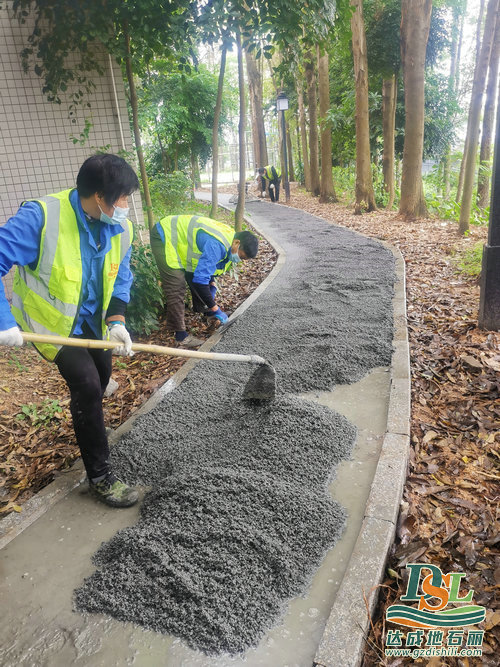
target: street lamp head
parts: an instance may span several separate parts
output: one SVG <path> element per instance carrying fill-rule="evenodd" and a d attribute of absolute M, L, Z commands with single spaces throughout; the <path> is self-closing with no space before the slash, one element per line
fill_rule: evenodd
<path fill-rule="evenodd" d="M 278 93 L 277 100 L 277 110 L 280 111 L 284 111 L 288 109 L 289 108 L 288 103 L 288 99 L 286 95 L 283 91 L 282 91 Z"/>

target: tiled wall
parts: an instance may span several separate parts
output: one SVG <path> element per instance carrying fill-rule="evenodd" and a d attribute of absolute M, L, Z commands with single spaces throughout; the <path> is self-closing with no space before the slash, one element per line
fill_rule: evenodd
<path fill-rule="evenodd" d="M 72 124 L 68 117 L 68 104 L 64 102 L 60 105 L 47 102 L 41 92 L 42 80 L 32 72 L 23 74 L 19 53 L 26 45 L 30 27 L 20 25 L 3 4 L 0 10 L 0 225 L 4 224 L 16 211 L 23 200 L 59 191 L 74 186 L 77 173 L 83 161 L 97 149 L 109 145 L 108 151 L 116 153 L 122 148 L 122 132 L 126 151 L 132 151 L 132 140 L 128 121 L 124 87 L 120 68 L 103 53 L 102 61 L 106 74 L 101 77 L 95 76 L 96 90 L 90 98 L 91 110 L 81 111 L 78 125 Z M 91 115 L 92 127 L 86 145 L 74 144 L 69 137 L 80 133 L 84 127 L 84 114 Z M 140 195 L 135 193 L 130 216 L 135 223 L 144 224 Z M 111 66 L 114 74 L 121 124 L 121 130 L 114 95 Z M 4 279 L 7 295 L 11 293 L 11 273 Z"/>

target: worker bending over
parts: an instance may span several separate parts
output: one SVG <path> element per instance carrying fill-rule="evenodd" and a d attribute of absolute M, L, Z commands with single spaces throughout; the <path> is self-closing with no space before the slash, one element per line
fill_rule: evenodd
<path fill-rule="evenodd" d="M 270 166 L 258 168 L 258 171 L 261 181 L 262 198 L 265 196 L 266 184 L 268 184 L 270 197 L 272 202 L 279 202 L 279 195 L 281 176 L 281 169 Z"/>
<path fill-rule="evenodd" d="M 76 180 L 76 189 L 70 189 L 33 200 L 23 202 L 17 213 L 0 228 L 0 276 L 6 275 L 13 265 L 17 265 L 14 277 L 11 310 L 0 279 L 0 345 L 23 345 L 20 327 L 23 331 L 67 337 L 101 339 L 106 338 L 121 345 L 112 351 L 118 354 L 131 355 L 132 340 L 125 326 L 125 313 L 133 277 L 129 267 L 133 232 L 132 224 L 128 219 L 128 196 L 140 186 L 135 172 L 122 158 L 109 154 L 91 156 L 83 163 Z M 111 350 L 93 349 L 36 343 L 35 347 L 46 360 L 54 361 L 70 390 L 70 406 L 76 438 L 87 474 L 91 495 L 110 506 L 127 507 L 138 501 L 138 493 L 115 476 L 110 468 L 108 443 L 102 408 L 102 397 L 111 376 Z"/>
<path fill-rule="evenodd" d="M 216 319 L 223 323 L 227 321 L 228 317 L 215 302 L 217 288 L 214 280 L 215 276 L 228 271 L 232 264 L 255 257 L 258 251 L 258 238 L 248 231 L 236 232 L 229 226 L 207 217 L 192 215 L 176 215 L 163 218 L 151 230 L 151 243 L 152 251 L 159 269 L 161 281 L 166 299 L 167 318 L 166 327 L 175 332 L 175 339 L 178 346 L 195 349 L 205 341 L 187 333 L 184 319 L 186 282 L 190 288 L 194 311 Z"/>

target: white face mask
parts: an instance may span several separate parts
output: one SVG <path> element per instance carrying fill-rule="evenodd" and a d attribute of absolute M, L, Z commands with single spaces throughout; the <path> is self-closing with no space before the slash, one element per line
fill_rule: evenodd
<path fill-rule="evenodd" d="M 114 211 L 112 217 L 103 212 L 100 206 L 99 207 L 101 212 L 100 221 L 107 224 L 121 224 L 125 222 L 128 216 L 130 210 L 129 207 L 125 208 L 114 206 Z"/>
<path fill-rule="evenodd" d="M 232 253 L 231 251 L 230 258 L 231 262 L 235 264 L 236 264 L 242 261 L 238 253 Z"/>

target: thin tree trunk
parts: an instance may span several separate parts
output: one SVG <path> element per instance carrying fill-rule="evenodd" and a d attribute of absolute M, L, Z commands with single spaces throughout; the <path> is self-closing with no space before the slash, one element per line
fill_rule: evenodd
<path fill-rule="evenodd" d="M 224 79 L 226 60 L 227 46 L 223 44 L 221 55 L 216 102 L 214 113 L 212 136 L 212 195 L 211 218 L 216 219 L 218 211 L 218 191 L 217 187 L 218 183 L 219 157 L 219 123 L 222 104 L 222 100 Z"/>
<path fill-rule="evenodd" d="M 251 106 L 252 128 L 252 133 L 254 152 L 254 163 L 255 167 L 267 166 L 268 161 L 268 157 L 264 121 L 262 98 L 263 100 L 262 77 L 258 68 L 256 59 L 253 53 L 245 50 L 245 54 L 248 80 L 249 96 Z"/>
<path fill-rule="evenodd" d="M 355 117 L 356 123 L 356 161 L 355 214 L 361 214 L 364 207 L 369 212 L 376 209 L 371 167 L 369 123 L 368 84 L 368 76 L 367 53 L 362 0 L 352 0 L 350 5 L 356 9 L 351 17 L 352 40 L 354 64 L 356 107 Z"/>
<path fill-rule="evenodd" d="M 292 143 L 290 133 L 290 124 L 288 122 L 286 132 L 287 149 L 288 161 L 288 176 L 289 182 L 295 181 L 294 164 L 293 160 L 293 156 Z"/>
<path fill-rule="evenodd" d="M 465 13 L 464 7 L 456 5 L 453 9 L 453 15 L 451 27 L 450 62 L 450 68 L 447 91 L 448 104 L 448 108 L 450 108 L 452 101 L 456 94 L 457 90 L 457 73 L 459 69 L 459 53 L 462 36 L 463 22 L 460 15 Z M 449 140 L 444 148 L 443 169 L 443 185 L 442 194 L 448 200 L 450 193 L 451 150 L 451 148 Z"/>
<path fill-rule="evenodd" d="M 307 191 L 311 191 L 311 180 L 308 147 L 306 122 L 302 86 L 302 82 L 297 78 L 296 85 L 297 83 L 297 95 L 299 116 L 300 134 L 302 153 L 302 159 L 304 178 L 304 183 Z"/>
<path fill-rule="evenodd" d="M 125 22 L 124 28 L 125 50 L 125 64 L 130 93 L 130 101 L 132 114 L 134 137 L 138 159 L 145 202 L 149 229 L 151 230 L 155 223 L 153 215 L 152 205 L 145 163 L 141 137 L 138 118 L 138 105 L 137 94 L 133 75 L 130 45 L 130 37 L 128 33 L 128 27 Z"/>
<path fill-rule="evenodd" d="M 308 104 L 309 116 L 309 144 L 310 166 L 311 192 L 317 197 L 320 193 L 319 156 L 318 132 L 317 109 L 317 98 L 316 85 L 315 60 L 310 52 L 306 55 L 305 70 L 307 85 Z"/>
<path fill-rule="evenodd" d="M 479 208 L 484 209 L 489 205 L 489 187 L 490 181 L 489 166 L 491 155 L 491 148 L 493 137 L 495 110 L 498 82 L 500 51 L 500 20 L 497 16 L 494 41 L 490 56 L 488 80 L 483 118 L 483 127 L 481 137 L 480 155 L 478 181 L 477 194 L 477 201 Z"/>
<path fill-rule="evenodd" d="M 389 197 L 387 205 L 387 209 L 392 209 L 394 203 L 395 193 L 395 176 L 394 172 L 395 156 L 395 116 L 397 97 L 397 81 L 395 73 L 391 78 L 383 80 L 382 95 L 383 137 L 383 157 L 382 161 L 384 185 L 384 190 L 388 193 Z"/>
<path fill-rule="evenodd" d="M 469 150 L 469 136 L 466 132 L 463 155 L 461 162 L 457 187 L 456 202 L 459 204 L 462 198 L 465 166 L 465 157 Z M 481 32 L 483 23 L 485 0 L 480 0 L 479 16 L 476 28 L 476 43 L 475 64 L 476 66 L 480 56 L 481 42 Z"/>
<path fill-rule="evenodd" d="M 321 55 L 318 47 L 319 102 L 321 125 L 321 169 L 320 202 L 331 202 L 338 201 L 334 187 L 332 172 L 332 145 L 331 128 L 330 123 L 325 119 L 330 108 L 329 67 L 329 57 L 326 51 Z"/>
<path fill-rule="evenodd" d="M 241 34 L 237 27 L 236 34 L 237 47 L 238 69 L 239 101 L 239 123 L 238 127 L 239 137 L 239 172 L 238 195 L 238 200 L 235 212 L 235 229 L 237 232 L 242 230 L 245 201 L 246 169 L 245 140 L 246 118 L 246 108 L 243 64 L 243 58 L 241 42 Z"/>
<path fill-rule="evenodd" d="M 429 34 L 432 8 L 432 0 L 402 0 L 401 45 L 401 50 L 404 78 L 406 119 L 401 186 L 400 214 L 410 220 L 428 215 L 423 191 L 422 170 L 424 127 L 424 106 L 425 96 L 424 81 L 426 48 Z"/>
<path fill-rule="evenodd" d="M 464 157 L 465 165 L 464 170 L 463 193 L 461 203 L 459 223 L 459 233 L 464 234 L 469 228 L 469 222 L 472 204 L 473 185 L 474 181 L 482 104 L 488 67 L 493 41 L 500 0 L 489 0 L 487 8 L 482 44 L 478 60 L 475 68 L 467 128 L 468 142 L 467 152 Z"/>

